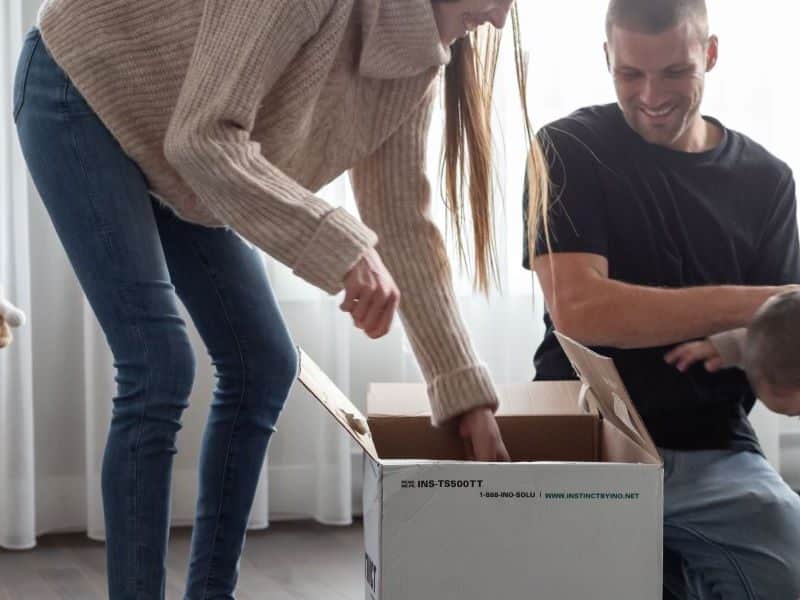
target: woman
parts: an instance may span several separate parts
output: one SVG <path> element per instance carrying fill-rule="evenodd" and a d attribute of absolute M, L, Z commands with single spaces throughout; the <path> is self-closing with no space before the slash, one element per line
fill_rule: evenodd
<path fill-rule="evenodd" d="M 195 363 L 177 305 L 182 300 L 207 346 L 219 376 L 200 457 L 199 495 L 185 598 L 232 598 L 247 519 L 269 438 L 296 373 L 297 356 L 268 283 L 258 251 L 243 238 L 292 268 L 297 275 L 331 294 L 346 290 L 342 307 L 371 338 L 387 333 L 403 290 L 402 317 L 428 384 L 435 422 L 456 420 L 471 454 L 484 461 L 508 458 L 492 414 L 498 400 L 490 376 L 475 354 L 456 307 L 444 245 L 428 214 L 430 191 L 424 172 L 425 139 L 437 74 L 446 63 L 448 202 L 461 240 L 463 179 L 469 177 L 479 287 L 486 288 L 492 271 L 489 145 L 489 96 L 493 61 L 482 82 L 478 56 L 464 35 L 485 21 L 502 28 L 512 1 L 350 0 L 47 0 L 40 11 L 38 27 L 26 39 L 15 80 L 14 117 L 28 167 L 114 355 L 118 387 L 102 471 L 110 598 L 164 598 L 171 465 L 182 412 L 188 403 Z M 349 169 L 363 223 L 317 198 L 312 192 Z"/>

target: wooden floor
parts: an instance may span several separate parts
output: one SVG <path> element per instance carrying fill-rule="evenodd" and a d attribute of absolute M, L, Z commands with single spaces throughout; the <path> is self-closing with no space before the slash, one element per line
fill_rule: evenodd
<path fill-rule="evenodd" d="M 364 599 L 363 582 L 363 545 L 361 524 L 346 528 L 327 527 L 309 522 L 272 523 L 267 531 L 249 532 L 241 565 L 240 578 L 236 596 L 237 600 L 360 600 Z M 81 535 L 41 536 L 36 550 L 20 552 L 0 551 L 0 600 L 106 600 L 105 563 L 104 546 Z M 168 561 L 167 600 L 181 600 L 188 558 L 190 529 L 172 529 Z"/>

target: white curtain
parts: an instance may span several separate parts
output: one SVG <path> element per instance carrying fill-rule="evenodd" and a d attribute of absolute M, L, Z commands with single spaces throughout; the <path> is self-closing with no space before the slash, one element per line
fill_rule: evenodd
<path fill-rule="evenodd" d="M 13 347 L 14 351 L 0 353 L 0 547 L 27 548 L 34 544 L 35 508 L 32 501 L 35 491 L 34 447 L 33 442 L 34 420 L 32 403 L 33 393 L 33 355 L 29 330 L 23 330 L 16 337 Z M 12 49 L 20 47 L 24 17 L 21 6 L 15 2 L 3 2 L 0 6 L 0 81 L 5 82 L 0 89 L 0 109 L 5 118 L 0 121 L 0 286 L 5 288 L 5 293 L 18 304 L 25 307 L 29 306 L 31 298 L 30 290 L 29 219 L 26 199 L 28 186 L 25 168 L 13 139 L 10 115 L 12 111 L 12 84 L 16 54 Z"/>
<path fill-rule="evenodd" d="M 113 385 L 111 361 L 104 339 L 82 295 L 38 197 L 26 177 L 11 119 L 11 80 L 22 35 L 33 20 L 39 0 L 4 0 L 0 5 L 0 110 L 0 280 L 9 295 L 29 313 L 30 324 L 18 334 L 15 344 L 0 353 L 0 548 L 32 548 L 39 533 L 81 529 L 97 540 L 104 536 L 99 487 L 100 462 L 109 418 Z M 755 138 L 800 171 L 800 148 L 796 143 L 796 107 L 800 102 L 798 82 L 784 72 L 793 67 L 792 35 L 797 11 L 789 1 L 762 0 L 754 10 L 751 3 L 710 0 L 713 28 L 722 39 L 720 66 L 709 78 L 705 112 Z M 531 274 L 521 269 L 522 232 L 520 214 L 524 151 L 510 49 L 506 43 L 498 77 L 497 112 L 498 151 L 497 179 L 504 203 L 497 222 L 502 295 L 495 292 L 489 300 L 471 293 L 468 275 L 457 280 L 464 315 L 480 353 L 499 382 L 522 381 L 532 378 L 532 355 L 542 335 L 540 293 L 532 294 Z M 360 509 L 360 454 L 309 396 L 295 388 L 272 442 L 251 519 L 251 528 L 267 527 L 270 519 L 305 517 L 332 524 L 347 524 Z M 566 0 L 557 3 L 519 2 L 525 46 L 531 51 L 530 106 L 538 125 L 559 117 L 583 105 L 614 101 L 602 54 L 604 1 Z M 280 265 L 267 260 L 268 273 L 295 339 L 359 405 L 370 381 L 417 381 L 421 376 L 399 325 L 386 338 L 373 342 L 355 330 L 338 308 L 339 299 L 328 297 L 300 281 Z M 195 390 L 180 433 L 174 473 L 173 523 L 191 524 L 194 509 L 196 459 L 213 381 L 211 367 L 201 360 Z M 800 488 L 800 427 L 776 416 L 759 411 L 758 427 L 769 455 L 790 481 Z M 345 177 L 321 192 L 328 201 L 354 209 Z M 430 173 L 436 181 L 441 114 L 431 129 Z M 198 358 L 207 356 L 197 334 L 192 330 Z M 435 214 L 443 218 L 442 203 L 435 201 Z"/>

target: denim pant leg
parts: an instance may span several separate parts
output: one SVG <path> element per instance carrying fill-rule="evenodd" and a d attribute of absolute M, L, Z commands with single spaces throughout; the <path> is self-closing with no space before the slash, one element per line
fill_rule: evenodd
<path fill-rule="evenodd" d="M 663 559 L 663 600 L 686 600 L 688 593 L 686 586 L 684 570 L 684 565 L 682 557 L 669 549 L 665 547 Z"/>
<path fill-rule="evenodd" d="M 83 289 L 103 329 L 115 361 L 117 389 L 102 469 L 102 489 L 107 541 L 107 565 L 110 600 L 156 600 L 164 598 L 172 462 L 182 412 L 188 401 L 194 375 L 194 359 L 167 267 L 145 179 L 137 166 L 123 151 L 49 54 L 35 29 L 26 38 L 15 79 L 14 114 L 22 149 L 33 179 Z"/>
<path fill-rule="evenodd" d="M 262 255 L 229 230 L 204 228 L 178 219 L 168 210 L 157 206 L 155 212 L 172 280 L 206 345 L 216 372 L 217 383 L 203 439 L 199 469 L 199 492 L 185 600 L 232 600 L 238 574 L 238 565 L 244 542 L 247 523 L 270 437 L 297 372 L 297 354 L 267 279 Z"/>
<path fill-rule="evenodd" d="M 687 597 L 692 599 L 757 600 L 778 599 L 795 600 L 800 597 L 800 497 L 790 489 L 761 454 L 743 451 L 720 451 L 680 452 L 665 450 L 665 508 L 664 539 L 665 547 L 683 558 Z"/>
<path fill-rule="evenodd" d="M 199 495 L 186 598 L 233 598 L 245 529 L 269 439 L 297 372 L 297 354 L 268 283 L 261 255 L 232 232 L 188 224 L 151 201 L 144 178 L 48 54 L 35 30 L 26 38 L 15 87 L 15 117 L 28 165 L 71 261 L 114 352 L 119 387 L 104 463 L 103 483 L 108 542 L 109 587 L 111 600 L 164 598 L 164 569 L 169 518 L 169 484 L 176 436 L 194 377 L 194 361 L 184 325 L 177 311 L 176 290 L 194 320 L 217 370 L 217 383 L 201 450 Z"/>

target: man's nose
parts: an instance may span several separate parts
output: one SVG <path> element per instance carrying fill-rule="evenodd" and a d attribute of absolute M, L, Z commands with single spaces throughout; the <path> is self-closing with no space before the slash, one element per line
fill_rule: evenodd
<path fill-rule="evenodd" d="M 654 109 L 660 108 L 664 101 L 665 97 L 662 87 L 659 83 L 652 78 L 646 77 L 644 81 L 640 94 L 640 101 L 649 108 Z"/>

